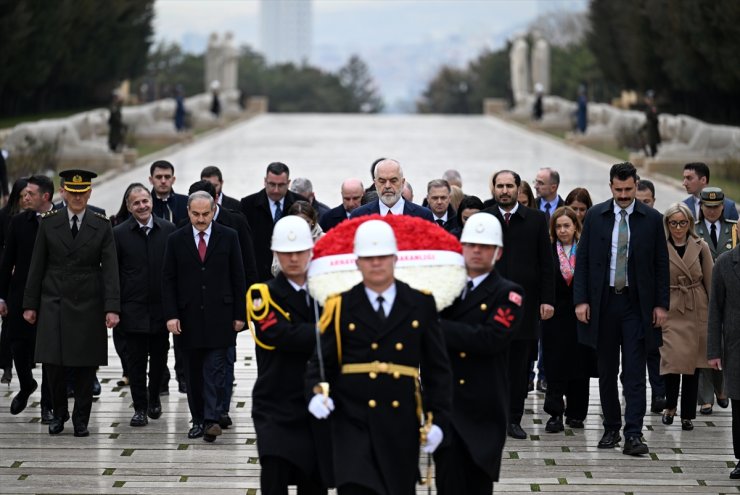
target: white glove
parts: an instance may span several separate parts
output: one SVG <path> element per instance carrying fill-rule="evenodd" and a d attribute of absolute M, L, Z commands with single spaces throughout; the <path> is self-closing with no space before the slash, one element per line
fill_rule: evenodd
<path fill-rule="evenodd" d="M 334 409 L 335 406 L 331 397 L 326 397 L 322 394 L 316 394 L 309 403 L 308 409 L 311 414 L 318 419 L 326 419 Z"/>
<path fill-rule="evenodd" d="M 428 454 L 432 454 L 442 442 L 444 435 L 442 431 L 438 426 L 433 424 L 427 434 L 427 442 L 423 447 L 423 451 Z"/>

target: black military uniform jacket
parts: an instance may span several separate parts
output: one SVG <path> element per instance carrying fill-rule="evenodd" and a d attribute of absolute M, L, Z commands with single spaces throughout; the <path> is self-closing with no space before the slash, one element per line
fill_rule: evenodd
<path fill-rule="evenodd" d="M 433 422 L 445 431 L 448 426 L 451 404 L 451 373 L 433 296 L 421 293 L 402 282 L 396 280 L 396 297 L 386 321 L 382 322 L 369 301 L 362 282 L 343 294 L 337 319 L 337 299 L 328 299 L 322 318 L 322 346 L 327 378 L 336 408 L 328 419 L 331 423 L 335 481 L 338 487 L 348 483 L 358 484 L 371 489 L 380 495 L 413 494 L 418 472 L 420 418 L 417 414 L 416 378 L 393 372 L 387 363 L 405 366 L 407 370 L 420 369 L 423 411 L 433 413 Z M 308 396 L 313 396 L 312 388 L 320 381 L 318 359 L 315 355 L 309 364 L 307 375 Z M 377 361 L 378 372 L 348 373 L 346 366 L 370 364 Z"/>
<path fill-rule="evenodd" d="M 482 282 L 463 299 L 458 298 L 452 305 L 441 313 L 441 322 L 453 373 L 454 396 L 453 401 L 452 426 L 462 439 L 476 464 L 491 477 L 492 481 L 498 481 L 501 462 L 501 455 L 506 437 L 509 394 L 507 377 L 508 369 L 506 357 L 510 341 L 522 320 L 524 292 L 521 287 L 492 271 Z"/>
<path fill-rule="evenodd" d="M 249 288 L 252 296 L 263 298 L 261 305 L 248 306 L 248 314 L 259 314 L 259 319 L 254 319 L 253 335 L 255 340 L 258 371 L 252 394 L 252 414 L 258 439 L 257 446 L 260 457 L 273 456 L 288 460 L 309 476 L 321 465 L 321 477 L 327 486 L 331 486 L 331 454 L 328 438 L 330 433 L 327 422 L 314 419 L 308 411 L 304 393 L 304 379 L 307 363 L 316 349 L 315 311 L 307 302 L 305 293 L 298 293 L 283 274 L 279 273 L 276 278 L 264 284 L 256 284 Z M 259 286 L 266 287 L 269 295 L 269 307 L 264 311 L 264 293 L 259 293 Z"/>

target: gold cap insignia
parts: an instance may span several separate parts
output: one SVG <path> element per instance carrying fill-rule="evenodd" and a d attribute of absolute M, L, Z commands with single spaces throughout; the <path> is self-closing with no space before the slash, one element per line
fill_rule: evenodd
<path fill-rule="evenodd" d="M 710 192 L 709 195 L 709 199 L 711 200 L 715 200 L 717 196 L 715 192 Z"/>

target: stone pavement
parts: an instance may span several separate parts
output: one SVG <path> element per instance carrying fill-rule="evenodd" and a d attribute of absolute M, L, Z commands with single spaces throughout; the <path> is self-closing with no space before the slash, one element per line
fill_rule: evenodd
<path fill-rule="evenodd" d="M 333 207 L 341 201 L 339 188 L 342 179 L 355 176 L 369 185 L 370 165 L 377 158 L 385 156 L 400 159 L 406 178 L 414 186 L 415 202 L 420 203 L 426 193 L 426 183 L 452 167 L 461 171 L 465 192 L 486 199 L 491 196 L 488 186 L 492 172 L 504 168 L 513 169 L 531 184 L 539 168 L 550 165 L 561 173 L 560 193 L 564 198 L 572 188 L 579 186 L 589 188 L 595 203 L 609 198 L 608 169 L 616 160 L 579 150 L 547 135 L 533 133 L 514 124 L 489 116 L 349 115 L 306 114 L 265 114 L 206 137 L 165 157 L 175 165 L 177 180 L 175 190 L 184 194 L 191 183 L 199 179 L 199 172 L 207 165 L 219 165 L 224 175 L 226 195 L 239 198 L 262 189 L 266 165 L 273 161 L 282 161 L 291 168 L 291 177 L 307 177 L 311 179 L 318 199 Z M 124 173 L 93 189 L 91 203 L 106 208 L 110 215 L 118 210 L 126 185 L 136 181 L 148 183 L 148 165 Z M 685 190 L 657 182 L 657 208 L 662 209 L 686 196 Z"/>

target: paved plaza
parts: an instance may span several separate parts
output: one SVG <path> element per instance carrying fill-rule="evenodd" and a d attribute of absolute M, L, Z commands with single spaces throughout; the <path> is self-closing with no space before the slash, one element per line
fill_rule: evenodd
<path fill-rule="evenodd" d="M 210 135 L 165 157 L 176 165 L 178 181 L 174 189 L 184 193 L 205 165 L 219 165 L 225 174 L 225 193 L 238 198 L 261 188 L 266 164 L 277 159 L 290 165 L 293 177 L 306 176 L 313 180 L 318 199 L 334 207 L 339 201 L 339 181 L 348 176 L 369 177 L 369 164 L 379 156 L 397 157 L 421 202 L 426 182 L 451 167 L 462 171 L 465 191 L 488 199 L 487 179 L 496 168 L 512 168 L 531 181 L 540 166 L 552 166 L 562 173 L 562 196 L 578 184 L 589 188 L 597 201 L 608 197 L 608 161 L 579 151 L 552 139 L 490 117 L 390 116 L 266 115 Z M 122 371 L 111 340 L 109 344 L 109 365 L 99 371 L 104 391 L 93 405 L 89 438 L 74 438 L 70 421 L 61 435 L 52 438 L 40 421 L 39 393 L 34 394 L 27 410 L 15 417 L 8 414 L 11 400 L 18 390 L 18 379 L 0 389 L 0 493 L 173 494 L 259 494 L 259 469 L 254 428 L 250 417 L 251 391 L 256 372 L 252 338 L 244 332 L 238 338 L 235 391 L 230 412 L 235 424 L 213 444 L 187 439 L 189 415 L 186 397 L 178 392 L 174 378 L 170 385 L 171 394 L 163 398 L 163 416 L 142 429 L 129 427 L 132 411 L 129 388 L 115 385 Z M 662 426 L 659 415 L 648 414 L 644 435 L 652 454 L 639 458 L 623 456 L 620 450 L 600 450 L 595 447 L 602 433 L 597 381 L 592 379 L 590 407 L 584 430 L 568 430 L 552 435 L 544 432 L 543 394 L 530 392 L 522 425 L 531 435 L 527 440 L 509 440 L 505 448 L 501 482 L 496 485 L 497 493 L 543 492 L 636 494 L 641 493 L 738 493 L 740 483 L 727 479 L 733 463 L 729 410 L 715 408 L 714 415 L 697 417 L 694 431 L 683 432 L 678 421 L 671 427 Z M 94 189 L 91 202 L 115 213 L 127 183 L 147 180 L 148 167 L 128 171 Z M 658 184 L 659 209 L 686 196 L 673 186 Z M 427 487 L 419 487 L 417 493 L 427 493 Z M 34 372 L 40 382 L 40 366 Z"/>

